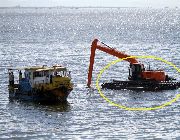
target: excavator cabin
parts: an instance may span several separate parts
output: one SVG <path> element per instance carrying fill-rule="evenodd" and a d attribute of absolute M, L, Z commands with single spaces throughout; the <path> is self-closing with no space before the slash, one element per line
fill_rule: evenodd
<path fill-rule="evenodd" d="M 145 70 L 145 69 L 144 65 L 139 63 L 134 63 L 136 64 L 130 64 L 129 73 L 128 79 L 131 80 L 147 80 L 162 81 L 167 81 L 169 80 L 165 77 L 168 77 L 166 76 L 164 71 L 160 70 Z"/>

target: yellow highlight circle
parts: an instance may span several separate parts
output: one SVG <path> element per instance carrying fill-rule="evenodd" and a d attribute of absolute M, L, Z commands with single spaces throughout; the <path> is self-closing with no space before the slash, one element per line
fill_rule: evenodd
<path fill-rule="evenodd" d="M 170 105 L 175 102 L 180 98 L 180 94 L 177 94 L 176 97 L 171 100 L 160 105 L 159 106 L 151 107 L 133 108 L 127 107 L 120 104 L 118 104 L 114 102 L 109 99 L 103 94 L 99 85 L 99 81 L 103 72 L 106 70 L 112 65 L 116 64 L 116 63 L 129 58 L 135 58 L 152 59 L 161 61 L 171 66 L 180 73 L 180 69 L 179 69 L 173 64 L 172 63 L 165 60 L 161 58 L 153 56 L 132 56 L 128 57 L 120 59 L 115 60 L 111 62 L 107 65 L 101 70 L 100 71 L 97 78 L 96 82 L 96 86 L 101 97 L 111 104 L 112 105 L 120 108 L 125 110 L 134 111 L 145 111 L 154 110 L 161 109 L 169 105 Z"/>

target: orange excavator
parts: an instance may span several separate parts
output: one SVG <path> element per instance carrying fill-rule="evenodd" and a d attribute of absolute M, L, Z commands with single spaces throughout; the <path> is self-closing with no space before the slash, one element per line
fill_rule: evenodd
<path fill-rule="evenodd" d="M 94 61 L 95 55 L 96 48 L 97 49 L 106 53 L 117 57 L 122 59 L 125 58 L 124 60 L 128 61 L 130 64 L 129 72 L 129 76 L 128 77 L 129 81 L 121 81 L 113 80 L 113 82 L 109 83 L 104 83 L 102 84 L 102 88 L 113 89 L 132 89 L 137 90 L 135 89 L 152 90 L 161 90 L 176 89 L 180 87 L 180 83 L 178 82 L 173 82 L 174 79 L 165 74 L 166 73 L 162 70 L 146 70 L 143 64 L 139 63 L 137 59 L 133 58 L 127 58 L 131 56 L 129 55 L 128 55 L 115 49 L 110 47 L 102 42 L 99 42 L 98 39 L 94 39 L 91 46 L 90 64 L 89 66 L 88 81 L 87 86 L 89 87 L 91 86 L 92 74 Z"/>

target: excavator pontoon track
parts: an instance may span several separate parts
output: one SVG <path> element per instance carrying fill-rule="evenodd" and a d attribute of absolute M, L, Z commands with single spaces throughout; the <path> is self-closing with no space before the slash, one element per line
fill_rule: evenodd
<path fill-rule="evenodd" d="M 113 82 L 105 83 L 104 83 L 101 85 L 103 89 L 107 89 L 120 90 L 124 89 L 133 90 L 151 91 L 166 90 L 172 90 L 180 88 L 180 82 L 164 81 L 160 82 L 156 81 L 146 81 L 148 80 L 142 81 L 143 80 L 139 81 L 123 81 L 113 80 Z"/>

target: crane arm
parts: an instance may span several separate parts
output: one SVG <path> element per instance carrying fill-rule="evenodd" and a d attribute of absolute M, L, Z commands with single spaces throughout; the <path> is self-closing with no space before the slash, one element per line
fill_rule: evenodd
<path fill-rule="evenodd" d="M 97 49 L 98 49 L 111 55 L 115 56 L 119 58 L 126 58 L 131 56 L 129 55 L 128 55 L 122 52 L 119 52 L 119 51 L 108 46 L 104 44 L 102 44 L 98 45 L 98 39 L 94 39 L 94 41 L 92 43 L 91 48 L 90 63 L 89 67 L 88 80 L 87 86 L 90 87 L 91 84 L 92 74 L 94 61 L 96 48 Z M 138 63 L 138 61 L 134 58 L 133 58 L 124 59 L 130 63 L 135 64 L 133 63 Z"/>

